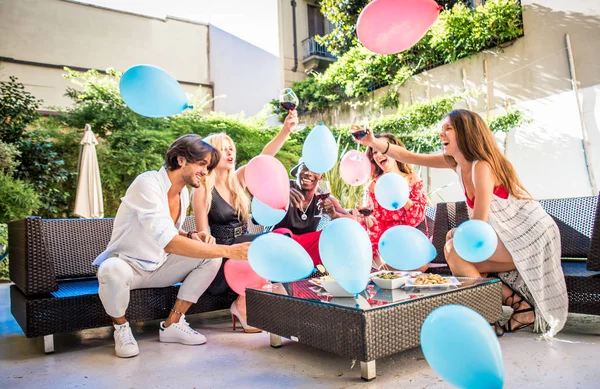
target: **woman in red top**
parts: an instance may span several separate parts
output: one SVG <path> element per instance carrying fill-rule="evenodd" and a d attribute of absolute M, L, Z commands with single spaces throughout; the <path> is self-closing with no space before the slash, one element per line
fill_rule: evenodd
<path fill-rule="evenodd" d="M 384 260 L 379 256 L 378 245 L 381 235 L 392 226 L 405 225 L 415 227 L 425 220 L 425 210 L 428 200 L 423 190 L 423 181 L 418 175 L 413 173 L 412 168 L 407 164 L 393 159 L 369 147 L 366 152 L 372 166 L 372 179 L 365 188 L 365 196 L 368 196 L 373 205 L 372 215 L 364 217 L 364 222 L 368 227 L 373 253 L 373 267 L 378 269 L 387 268 Z M 388 210 L 379 205 L 375 196 L 374 187 L 379 177 L 390 172 L 399 174 L 405 178 L 409 186 L 409 198 L 404 207 L 394 211 Z M 374 135 L 378 138 L 382 138 L 391 144 L 406 147 L 396 136 L 388 133 Z M 400 269 L 404 270 L 414 270 L 412 269 Z"/>

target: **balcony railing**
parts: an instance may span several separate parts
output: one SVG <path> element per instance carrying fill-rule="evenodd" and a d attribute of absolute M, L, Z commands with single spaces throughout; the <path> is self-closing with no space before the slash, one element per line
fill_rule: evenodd
<path fill-rule="evenodd" d="M 312 56 L 317 56 L 330 58 L 335 59 L 333 55 L 329 53 L 325 47 L 315 41 L 314 37 L 305 39 L 302 43 L 303 47 L 303 59 L 306 59 Z"/>

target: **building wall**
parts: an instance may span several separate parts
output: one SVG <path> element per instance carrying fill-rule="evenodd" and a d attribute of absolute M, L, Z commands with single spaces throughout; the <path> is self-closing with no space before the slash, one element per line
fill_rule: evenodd
<path fill-rule="evenodd" d="M 208 57 L 208 25 L 169 17 L 160 19 L 86 5 L 74 1 L 60 0 L 1 0 L 0 5 L 0 56 L 17 61 L 0 61 L 0 80 L 6 80 L 11 75 L 17 76 L 36 97 L 44 99 L 44 109 L 54 106 L 63 107 L 71 103 L 64 95 L 65 87 L 73 85 L 62 78 L 62 66 L 99 69 L 103 70 L 110 67 L 122 72 L 131 66 L 142 63 L 152 64 L 163 68 L 179 81 L 188 93 L 213 96 Z M 39 64 L 59 65 L 58 69 Z"/>
<path fill-rule="evenodd" d="M 308 4 L 316 5 L 317 1 L 303 0 L 296 0 L 296 21 L 297 67 L 296 72 L 292 70 L 294 66 L 294 49 L 292 3 L 292 0 L 279 0 L 279 32 L 280 40 L 281 80 L 281 87 L 289 87 L 293 82 L 303 80 L 308 76 L 305 72 L 305 68 L 303 64 L 303 51 L 302 42 L 309 37 L 308 20 Z M 329 25 L 325 22 L 325 32 L 328 33 L 330 29 Z"/>
<path fill-rule="evenodd" d="M 277 98 L 280 87 L 280 61 L 278 57 L 271 54 L 214 26 L 210 26 L 210 66 L 215 95 L 214 106 L 215 111 L 233 114 L 244 112 L 246 116 L 252 116 L 258 113 L 271 100 Z"/>
<path fill-rule="evenodd" d="M 600 2 L 593 0 L 522 0 L 525 35 L 510 46 L 500 50 L 489 50 L 413 77 L 398 89 L 401 102 L 408 105 L 438 96 L 465 91 L 465 83 L 468 90 L 479 91 L 479 95 L 457 104 L 456 108 L 469 108 L 491 118 L 504 112 L 507 106 L 522 109 L 533 121 L 508 133 L 506 155 L 513 164 L 525 185 L 535 198 L 554 198 L 591 195 L 592 191 L 583 152 L 580 119 L 572 86 L 565 40 L 565 33 L 570 36 L 582 108 L 583 120 L 588 134 L 593 171 L 600 185 L 600 62 L 597 57 L 600 50 Z M 454 172 L 434 169 L 428 174 L 425 168 L 422 174 L 431 191 L 444 187 L 431 198 L 435 201 L 463 200 L 464 196 Z M 374 111 L 372 103 L 362 111 L 356 111 L 345 105 L 301 119 L 309 123 L 323 122 L 333 126 L 350 123 L 358 116 L 364 114 L 375 116 L 393 113 L 393 110 Z M 386 93 L 389 87 L 378 90 L 368 98 L 374 99 Z M 505 147 L 504 133 L 497 136 L 499 145 Z M 485 62 L 487 62 L 487 80 L 486 84 Z"/>

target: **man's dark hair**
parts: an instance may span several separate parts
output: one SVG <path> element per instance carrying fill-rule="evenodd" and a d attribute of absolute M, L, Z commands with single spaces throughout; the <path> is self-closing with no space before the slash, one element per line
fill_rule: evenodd
<path fill-rule="evenodd" d="M 195 134 L 187 134 L 175 140 L 166 153 L 165 164 L 166 169 L 170 171 L 176 170 L 180 168 L 177 157 L 182 156 L 190 163 L 195 163 L 205 158 L 210 155 L 210 163 L 207 168 L 210 172 L 216 167 L 220 159 L 220 153 L 208 143 L 204 142 L 200 136 Z"/>

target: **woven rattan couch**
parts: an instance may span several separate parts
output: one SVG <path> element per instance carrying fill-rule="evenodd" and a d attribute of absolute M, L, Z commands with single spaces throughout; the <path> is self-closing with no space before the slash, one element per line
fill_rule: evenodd
<path fill-rule="evenodd" d="M 95 267 L 91 263 L 107 246 L 112 232 L 113 219 L 44 219 L 37 217 L 29 217 L 22 220 L 10 222 L 8 226 L 9 231 L 10 279 L 15 284 L 10 286 L 11 312 L 27 337 L 44 337 L 45 352 L 53 352 L 53 334 L 69 332 L 111 325 L 111 320 L 104 310 L 99 298 Z M 179 284 L 164 288 L 140 289 L 131 292 L 131 299 L 126 315 L 131 322 L 166 318 L 176 299 Z M 229 308 L 237 296 L 230 289 L 219 295 L 203 294 L 197 303 L 189 309 L 188 314 L 193 314 Z M 194 230 L 194 217 L 188 217 L 183 227 L 187 230 Z M 250 233 L 261 232 L 256 229 Z"/>
<path fill-rule="evenodd" d="M 587 314 L 600 315 L 600 203 L 596 197 L 587 197 L 541 200 L 540 204 L 555 220 L 561 233 L 562 265 L 565 276 L 569 300 L 569 312 Z M 456 227 L 468 219 L 467 206 L 465 202 L 438 203 L 435 215 L 433 239 L 438 254 L 433 263 L 446 264 L 443 247 L 446 241 L 446 235 L 449 230 Z M 447 267 L 430 269 L 440 273 L 450 273 Z"/>

